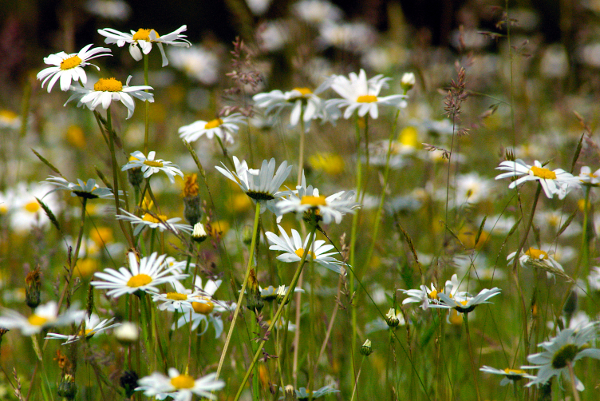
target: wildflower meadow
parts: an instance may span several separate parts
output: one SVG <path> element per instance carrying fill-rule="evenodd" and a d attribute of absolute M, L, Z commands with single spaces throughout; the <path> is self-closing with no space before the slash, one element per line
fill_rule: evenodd
<path fill-rule="evenodd" d="M 8 7 L 10 18 L 2 21 L 0 75 L 0 400 L 253 400 L 600 400 L 600 214 L 600 140 L 598 135 L 600 84 L 600 1 L 552 1 L 536 6 L 524 1 L 467 1 L 445 11 L 441 30 L 415 24 L 405 2 L 365 2 L 363 13 L 351 12 L 344 2 L 243 0 L 222 2 L 236 39 L 224 40 L 184 16 L 200 5 L 177 1 L 183 19 L 153 26 L 138 25 L 138 3 L 121 0 L 63 1 L 47 45 L 25 46 L 24 8 Z"/>

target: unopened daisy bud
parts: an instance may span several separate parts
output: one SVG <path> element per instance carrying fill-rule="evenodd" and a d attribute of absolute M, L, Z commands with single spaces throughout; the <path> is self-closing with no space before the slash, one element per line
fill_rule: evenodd
<path fill-rule="evenodd" d="M 368 338 L 361 347 L 360 349 L 360 353 L 365 356 L 369 356 L 373 351 L 371 342 Z"/>
<path fill-rule="evenodd" d="M 242 230 L 242 240 L 245 245 L 250 246 L 252 241 L 253 228 L 249 226 L 244 226 Z"/>
<path fill-rule="evenodd" d="M 401 88 L 406 92 L 414 87 L 416 80 L 414 73 L 410 72 L 412 73 L 404 73 L 401 79 Z"/>
<path fill-rule="evenodd" d="M 185 180 L 183 193 L 184 207 L 184 216 L 191 226 L 195 225 L 201 219 L 201 201 L 199 195 L 199 187 L 197 183 L 197 174 L 192 174 L 185 176 Z"/>
<path fill-rule="evenodd" d="M 577 309 L 578 301 L 577 291 L 571 291 L 565 303 L 563 310 L 563 311 L 569 320 L 571 317 Z"/>
<path fill-rule="evenodd" d="M 41 281 L 41 276 L 39 266 L 27 274 L 25 281 L 26 285 L 26 303 L 30 308 L 35 309 L 39 305 L 41 301 L 40 297 Z"/>
<path fill-rule="evenodd" d="M 388 326 L 393 328 L 398 326 L 400 322 L 396 314 L 396 312 L 394 308 L 390 308 L 388 312 L 385 317 L 386 322 Z"/>
<path fill-rule="evenodd" d="M 73 400 L 77 392 L 77 388 L 74 377 L 70 374 L 65 374 L 62 378 L 58 386 L 58 395 L 68 400 Z"/>
<path fill-rule="evenodd" d="M 129 344 L 134 342 L 138 340 L 139 336 L 139 329 L 134 323 L 130 322 L 124 322 L 122 325 L 114 329 L 114 334 L 118 341 L 123 344 Z"/>
<path fill-rule="evenodd" d="M 132 370 L 129 370 L 124 372 L 120 379 L 120 385 L 124 388 L 125 392 L 126 398 L 130 398 L 134 394 L 136 386 L 138 388 L 137 380 L 138 382 L 138 376 L 136 372 Z"/>
<path fill-rule="evenodd" d="M 286 289 L 285 285 L 282 285 L 278 287 L 277 293 L 277 297 L 276 299 L 278 304 L 281 304 L 284 300 L 286 293 Z M 289 303 L 289 298 L 288 300 L 285 304 Z"/>
<path fill-rule="evenodd" d="M 258 280 L 255 273 L 255 269 L 251 269 L 249 273 L 248 282 L 248 295 L 246 299 L 247 304 L 247 308 L 258 313 L 261 311 L 264 305 L 264 302 L 261 296 L 261 292 L 259 286 Z"/>
<path fill-rule="evenodd" d="M 200 243 L 204 241 L 208 236 L 208 235 L 205 230 L 204 224 L 200 222 L 199 222 L 194 225 L 194 227 L 192 235 L 192 240 L 198 243 Z"/>
<path fill-rule="evenodd" d="M 293 386 L 291 385 L 287 385 L 284 390 L 285 400 L 286 401 L 296 401 L 297 399 L 296 393 Z"/>

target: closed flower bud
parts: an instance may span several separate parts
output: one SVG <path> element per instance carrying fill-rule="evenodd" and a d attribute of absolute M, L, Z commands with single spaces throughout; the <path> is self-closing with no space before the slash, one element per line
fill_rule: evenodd
<path fill-rule="evenodd" d="M 293 386 L 291 385 L 287 385 L 284 390 L 285 400 L 286 401 L 295 401 L 297 400 L 296 393 Z"/>
<path fill-rule="evenodd" d="M 73 400 L 77 392 L 77 388 L 76 386 L 74 377 L 70 374 L 65 374 L 62 378 L 58 386 L 58 395 L 68 400 Z"/>
<path fill-rule="evenodd" d="M 256 313 L 260 313 L 264 305 L 264 300 L 262 299 L 258 281 L 254 269 L 250 269 L 248 280 L 248 285 L 247 289 L 248 295 L 246 299 L 247 304 L 247 308 L 253 311 Z"/>
<path fill-rule="evenodd" d="M 244 226 L 242 230 L 242 240 L 244 244 L 248 246 L 251 245 L 252 239 L 253 230 L 252 227 L 248 226 Z"/>
<path fill-rule="evenodd" d="M 135 371 L 129 370 L 124 372 L 120 379 L 120 385 L 124 388 L 126 397 L 129 398 L 133 395 L 136 387 L 138 387 L 137 380 L 138 382 L 138 376 Z"/>
<path fill-rule="evenodd" d="M 196 180 L 197 176 L 196 174 L 186 175 L 185 180 L 183 193 L 184 207 L 184 216 L 189 223 L 189 224 L 193 226 L 200 221 L 201 215 L 201 201 L 199 195 L 199 188 Z"/>
<path fill-rule="evenodd" d="M 199 222 L 194 225 L 194 227 L 192 235 L 192 240 L 198 243 L 200 243 L 204 241 L 208 236 L 208 235 L 205 230 L 204 224 Z"/>
<path fill-rule="evenodd" d="M 286 293 L 286 287 L 283 285 L 282 285 L 278 287 L 277 294 L 277 300 L 278 304 L 281 304 L 284 300 Z M 286 303 L 286 304 L 289 303 L 289 302 L 291 298 L 290 297 Z"/>
<path fill-rule="evenodd" d="M 114 329 L 114 334 L 118 341 L 124 344 L 129 344 L 134 342 L 138 340 L 139 336 L 139 331 L 138 326 L 131 322 L 125 322 L 121 325 Z"/>
<path fill-rule="evenodd" d="M 568 318 L 570 319 L 571 317 L 577 309 L 578 301 L 577 291 L 571 291 L 566 301 L 564 306 L 563 311 Z"/>
<path fill-rule="evenodd" d="M 386 322 L 388 326 L 393 328 L 398 326 L 400 322 L 396 314 L 396 312 L 394 308 L 390 308 L 388 312 L 385 317 Z"/>
<path fill-rule="evenodd" d="M 41 276 L 39 266 L 27 274 L 25 281 L 26 285 L 26 303 L 30 308 L 35 309 L 39 305 L 41 301 L 40 297 L 41 281 Z"/>
<path fill-rule="evenodd" d="M 413 88 L 416 82 L 416 79 L 414 73 L 404 73 L 401 79 L 401 88 L 405 91 L 407 91 Z"/>
<path fill-rule="evenodd" d="M 371 342 L 368 338 L 361 347 L 360 349 L 360 353 L 365 356 L 369 356 L 373 351 Z"/>

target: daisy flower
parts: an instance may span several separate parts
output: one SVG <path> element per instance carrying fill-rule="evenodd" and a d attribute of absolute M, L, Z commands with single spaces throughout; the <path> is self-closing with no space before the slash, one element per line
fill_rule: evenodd
<path fill-rule="evenodd" d="M 138 226 L 134 230 L 134 235 L 137 235 L 146 227 L 154 229 L 158 228 L 162 232 L 167 230 L 177 234 L 181 231 L 188 233 L 192 233 L 193 229 L 191 225 L 185 224 L 177 224 L 182 219 L 177 217 L 168 219 L 166 215 L 154 215 L 146 212 L 141 218 L 120 208 L 122 214 L 116 215 L 116 219 L 128 221 L 134 226 Z"/>
<path fill-rule="evenodd" d="M 247 195 L 255 201 L 261 203 L 261 214 L 267 208 L 274 212 L 275 214 L 279 214 L 274 204 L 274 200 L 282 197 L 283 193 L 279 189 L 290 173 L 292 166 L 288 166 L 287 161 L 284 161 L 275 172 L 276 163 L 274 157 L 269 161 L 263 160 L 260 170 L 253 169 L 249 169 L 246 161 L 240 162 L 238 158 L 234 156 L 233 159 L 235 167 L 235 172 L 230 171 L 223 163 L 223 167 L 215 166 L 216 169 L 239 186 Z"/>
<path fill-rule="evenodd" d="M 341 392 L 328 385 L 314 391 L 308 390 L 304 387 L 301 387 L 297 390 L 294 389 L 295 395 L 298 400 L 308 400 L 312 396 L 313 399 L 319 398 L 328 394 Z M 285 399 L 286 390 L 281 388 L 279 390 L 285 394 L 279 398 L 280 400 Z"/>
<path fill-rule="evenodd" d="M 107 295 L 116 298 L 124 294 L 133 294 L 139 291 L 151 293 L 156 293 L 160 290 L 155 286 L 166 283 L 170 283 L 187 277 L 187 275 L 176 273 L 172 267 L 166 268 L 164 262 L 166 255 L 157 256 L 156 252 L 148 257 L 142 257 L 138 263 L 135 253 L 131 252 L 128 254 L 129 262 L 129 268 L 121 267 L 118 271 L 108 268 L 101 272 L 95 273 L 95 277 L 105 281 L 92 281 L 91 283 L 95 288 L 108 290 Z"/>
<path fill-rule="evenodd" d="M 501 386 L 505 386 L 512 382 L 514 383 L 524 378 L 531 379 L 535 379 L 536 377 L 528 374 L 523 370 L 517 369 L 513 369 L 507 368 L 502 370 L 494 368 L 487 366 L 481 366 L 480 371 L 488 373 L 500 375 L 505 376 L 500 383 Z"/>
<path fill-rule="evenodd" d="M 569 381 L 569 376 L 568 364 L 574 366 L 575 362 L 585 357 L 591 357 L 596 359 L 600 359 L 600 349 L 590 348 L 589 343 L 593 341 L 597 336 L 596 322 L 592 322 L 577 329 L 566 329 L 559 332 L 557 336 L 545 342 L 538 344 L 538 346 L 544 348 L 543 352 L 527 356 L 529 362 L 535 364 L 534 366 L 522 366 L 522 369 L 539 369 L 534 379 L 525 386 L 529 386 L 543 384 L 547 383 L 552 377 L 556 376 L 560 378 L 561 375 Z M 586 387 L 575 377 L 577 391 L 583 391 Z"/>
<path fill-rule="evenodd" d="M 234 113 L 228 116 L 208 121 L 199 120 L 189 125 L 183 126 L 178 130 L 180 138 L 188 142 L 193 142 L 200 138 L 201 136 L 206 135 L 207 138 L 212 139 L 214 135 L 218 137 L 223 141 L 233 144 L 234 140 L 232 134 L 237 134 L 241 124 L 246 124 L 245 119 L 240 113 Z"/>
<path fill-rule="evenodd" d="M 150 151 L 147 157 L 140 151 L 136 151 L 131 154 L 129 162 L 122 167 L 122 171 L 134 168 L 141 168 L 145 178 L 147 178 L 156 173 L 162 171 L 167 175 L 172 184 L 175 182 L 174 177 L 177 175 L 183 178 L 183 174 L 179 167 L 171 162 L 160 159 L 155 160 L 156 151 Z"/>
<path fill-rule="evenodd" d="M 342 10 L 340 8 L 328 1 L 322 0 L 302 0 L 292 5 L 293 12 L 301 19 L 310 24 L 319 25 L 327 21 L 336 21 L 342 18 L 343 14 Z"/>
<path fill-rule="evenodd" d="M 541 250 L 530 247 L 528 250 L 523 252 L 519 259 L 521 266 L 528 267 L 539 267 L 546 270 L 549 275 L 552 275 L 552 271 L 557 272 L 557 271 L 564 272 L 562 265 L 546 252 Z M 507 256 L 507 260 L 509 264 L 514 263 L 514 259 L 516 255 L 516 251 Z"/>
<path fill-rule="evenodd" d="M 168 34 L 161 36 L 153 29 L 140 29 L 136 31 L 131 30 L 129 34 L 110 28 L 102 29 L 97 30 L 99 34 L 106 37 L 105 43 L 110 44 L 116 44 L 120 47 L 124 47 L 125 43 L 130 43 L 129 50 L 130 54 L 136 61 L 140 61 L 143 57 L 142 53 L 147 54 L 151 51 L 153 42 L 157 44 L 161 54 L 163 68 L 169 63 L 164 51 L 163 44 L 166 44 L 179 47 L 190 47 L 191 43 L 185 39 L 187 36 L 180 33 L 187 30 L 187 26 L 184 25 L 176 30 Z"/>
<path fill-rule="evenodd" d="M 600 186 L 600 168 L 594 172 L 592 172 L 590 167 L 586 166 L 581 167 L 579 176 L 577 177 L 584 185 L 595 186 Z"/>
<path fill-rule="evenodd" d="M 39 333 L 44 329 L 51 327 L 65 326 L 74 323 L 81 322 L 85 315 L 85 311 L 77 309 L 76 304 L 60 315 L 58 313 L 58 305 L 55 301 L 51 301 L 43 305 L 37 307 L 30 316 L 26 317 L 12 310 L 4 309 L 3 313 L 0 317 L 0 327 L 8 329 L 19 329 L 23 335 L 28 336 Z"/>
<path fill-rule="evenodd" d="M 205 85 L 211 86 L 218 83 L 220 77 L 219 70 L 220 63 L 217 54 L 208 48 L 201 45 L 195 45 L 190 48 L 171 48 L 168 52 L 170 61 L 172 66 L 186 73 L 186 75 L 196 80 Z"/>
<path fill-rule="evenodd" d="M 500 288 L 495 287 L 491 289 L 484 289 L 478 293 L 474 298 L 465 293 L 451 297 L 444 293 L 439 293 L 438 295 L 440 303 L 431 305 L 431 307 L 438 308 L 454 309 L 458 312 L 464 314 L 472 312 L 476 306 L 485 303 L 491 303 L 486 301 L 501 292 Z"/>
<path fill-rule="evenodd" d="M 191 401 L 194 394 L 202 398 L 207 398 L 215 401 L 217 398 L 212 392 L 222 389 L 225 385 L 224 381 L 216 379 L 216 373 L 212 373 L 198 379 L 186 374 L 181 374 L 176 368 L 168 368 L 168 376 L 158 372 L 154 372 L 149 376 L 144 377 L 138 380 L 138 387 L 134 390 L 139 391 L 144 391 L 144 395 L 148 397 L 156 397 L 156 399 L 163 399 L 168 396 L 172 398 L 176 401 Z"/>
<path fill-rule="evenodd" d="M 344 114 L 345 119 L 349 119 L 356 110 L 359 117 L 363 117 L 368 113 L 372 118 L 377 119 L 379 114 L 378 105 L 384 105 L 398 108 L 405 107 L 405 95 L 393 95 L 385 97 L 379 97 L 379 93 L 383 87 L 387 87 L 386 82 L 391 78 L 384 78 L 381 74 L 367 80 L 365 71 L 361 69 L 359 74 L 350 73 L 349 79 L 343 76 L 334 76 L 330 87 L 340 95 L 343 99 L 332 99 L 327 101 L 327 103 L 341 108 L 346 107 Z"/>
<path fill-rule="evenodd" d="M 504 178 L 522 176 L 510 184 L 509 188 L 514 188 L 524 182 L 529 181 L 539 181 L 545 193 L 548 198 L 553 198 L 554 194 L 558 194 L 559 199 L 563 199 L 572 187 L 580 185 L 580 179 L 561 169 L 550 170 L 542 166 L 540 162 L 536 160 L 533 166 L 525 164 L 520 158 L 515 161 L 505 161 L 501 162 L 497 170 L 508 171 L 495 177 L 496 180 Z"/>
<path fill-rule="evenodd" d="M 235 304 L 229 305 L 214 299 L 213 296 L 218 289 L 222 281 L 207 280 L 206 285 L 202 287 L 202 280 L 197 276 L 195 287 L 202 295 L 197 302 L 192 302 L 192 310 L 184 312 L 175 324 L 172 325 L 171 329 L 174 330 L 185 325 L 186 323 L 191 322 L 193 331 L 204 322 L 203 330 L 197 334 L 202 336 L 208 329 L 211 322 L 215 329 L 215 338 L 217 338 L 222 334 L 223 328 L 223 322 L 220 313 L 230 311 L 235 308 Z"/>
<path fill-rule="evenodd" d="M 446 281 L 443 289 L 438 290 L 432 282 L 430 288 L 422 284 L 419 289 L 412 289 L 408 290 L 398 289 L 409 297 L 403 300 L 402 304 L 415 303 L 421 303 L 420 307 L 425 310 L 433 304 L 440 304 L 439 294 L 444 293 L 449 294 L 453 297 L 456 296 L 460 284 L 458 280 L 457 274 L 453 274 L 451 279 Z M 464 293 L 460 293 L 460 295 L 464 295 Z"/>
<path fill-rule="evenodd" d="M 151 86 L 144 85 L 138 86 L 128 86 L 132 76 L 129 76 L 125 85 L 114 78 L 101 78 L 94 84 L 93 88 L 71 86 L 69 90 L 76 92 L 70 96 L 65 105 L 71 101 L 76 99 L 78 102 L 77 106 L 79 107 L 83 105 L 87 106 L 90 110 L 95 110 L 99 104 L 105 111 L 110 106 L 112 101 L 120 101 L 128 110 L 128 114 L 127 119 L 131 118 L 135 109 L 134 97 L 143 101 L 154 102 L 153 94 L 146 92 L 146 90 L 153 90 Z"/>
<path fill-rule="evenodd" d="M 71 192 L 71 196 L 76 197 L 80 197 L 86 199 L 95 199 L 99 198 L 108 199 L 113 199 L 113 194 L 110 188 L 101 188 L 97 185 L 95 180 L 90 178 L 87 182 L 77 179 L 78 183 L 72 183 L 61 177 L 51 176 L 46 179 L 47 182 L 58 187 L 50 192 L 54 192 L 63 189 Z"/>
<path fill-rule="evenodd" d="M 282 227 L 278 226 L 281 236 L 278 236 L 271 232 L 266 232 L 267 239 L 271 245 L 268 249 L 285 252 L 276 257 L 279 260 L 286 263 L 300 262 L 310 237 L 309 235 L 303 242 L 299 233 L 293 229 L 291 230 L 292 236 L 290 238 Z M 311 250 L 307 256 L 307 260 L 313 260 L 322 266 L 339 274 L 343 271 L 341 268 L 344 264 L 333 257 L 338 252 L 328 252 L 335 247 L 330 244 L 325 244 L 325 240 L 317 240 L 313 242 Z"/>
<path fill-rule="evenodd" d="M 68 340 L 60 345 L 64 345 L 72 343 L 84 338 L 88 339 L 89 338 L 108 329 L 117 327 L 121 325 L 121 323 L 117 323 L 111 324 L 115 318 L 101 320 L 95 313 L 85 318 L 85 324 L 84 329 L 75 335 L 64 335 L 56 333 L 48 333 L 45 339 L 51 339 Z"/>
<path fill-rule="evenodd" d="M 68 54 L 63 51 L 44 58 L 44 63 L 51 66 L 37 73 L 37 79 L 42 81 L 42 89 L 48 81 L 47 91 L 49 93 L 56 82 L 60 80 L 60 86 L 62 91 L 68 91 L 73 81 L 79 81 L 85 85 L 87 81 L 87 76 L 83 68 L 92 64 L 87 61 L 102 56 L 109 56 L 111 51 L 107 48 L 98 47 L 90 49 L 93 45 L 89 44 L 82 49 L 77 53 Z M 100 68 L 94 65 L 98 70 Z"/>
<path fill-rule="evenodd" d="M 354 213 L 354 209 L 361 207 L 354 201 L 355 195 L 355 191 L 341 191 L 327 197 L 320 195 L 319 190 L 310 186 L 306 186 L 306 181 L 303 173 L 301 185 L 296 187 L 296 191 L 288 193 L 289 197 L 283 199 L 278 202 L 276 206 L 282 214 L 293 212 L 297 213 L 298 218 L 303 217 L 309 221 L 314 221 L 317 223 L 321 221 L 328 225 L 333 219 L 338 225 L 345 213 Z"/>
<path fill-rule="evenodd" d="M 176 311 L 184 313 L 192 308 L 192 302 L 205 302 L 207 298 L 202 295 L 203 292 L 196 290 L 186 289 L 178 280 L 170 283 L 175 291 L 171 292 L 163 293 L 153 295 L 152 300 L 155 302 L 162 302 L 158 305 L 158 309 L 163 310 L 167 310 L 171 313 Z M 197 276 L 197 284 L 199 279 L 200 287 L 201 285 L 201 279 Z"/>

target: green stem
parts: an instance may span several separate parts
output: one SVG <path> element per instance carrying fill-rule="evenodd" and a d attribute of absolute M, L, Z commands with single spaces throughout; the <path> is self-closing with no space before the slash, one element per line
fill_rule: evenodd
<path fill-rule="evenodd" d="M 303 172 L 304 159 L 305 137 L 305 132 L 304 111 L 304 107 L 301 108 L 300 122 L 301 132 L 300 136 L 299 155 L 298 168 L 297 185 L 301 185 L 302 176 Z"/>
<path fill-rule="evenodd" d="M 254 254 L 256 246 L 257 232 L 259 224 L 260 210 L 260 202 L 257 202 L 256 205 L 252 239 L 248 261 L 248 263 L 242 288 L 240 292 L 236 308 L 233 316 L 231 325 L 227 335 L 226 341 L 221 355 L 216 374 L 216 379 L 219 377 L 233 332 L 234 330 L 238 315 L 242 305 L 245 294 L 249 276 L 254 257 Z"/>
<path fill-rule="evenodd" d="M 315 226 L 310 234 L 309 240 L 305 249 L 301 260 L 286 294 L 282 302 L 279 306 L 274 318 L 267 329 L 267 333 L 271 333 L 276 323 L 279 319 L 287 302 L 288 302 L 293 293 L 305 263 L 307 256 L 313 244 L 316 234 L 317 227 Z M 260 343 L 251 363 L 251 364 L 248 368 L 236 395 L 233 401 L 238 401 L 249 377 L 262 352 L 263 346 L 269 338 L 263 338 Z"/>
<path fill-rule="evenodd" d="M 567 365 L 569 373 L 572 388 L 573 392 L 573 396 L 575 401 L 580 401 L 579 393 L 576 387 L 576 381 L 573 368 L 571 361 L 567 361 Z"/>
<path fill-rule="evenodd" d="M 467 341 L 471 367 L 477 396 L 477 400 L 480 401 L 481 399 L 479 387 L 477 377 L 478 379 L 478 371 L 476 368 L 473 353 L 470 334 L 468 320 L 468 313 L 464 313 L 464 319 L 467 337 Z"/>
<path fill-rule="evenodd" d="M 358 373 L 355 381 L 353 390 L 352 394 L 351 399 L 350 401 L 354 401 L 355 396 L 357 392 L 358 382 L 362 370 L 362 366 L 365 359 L 365 357 L 363 354 L 360 365 Z M 386 374 L 387 376 L 387 371 Z"/>
<path fill-rule="evenodd" d="M 148 100 L 145 100 L 145 124 L 144 147 L 144 154 L 146 155 L 148 154 L 149 132 L 149 108 L 150 104 Z M 144 85 L 149 85 L 148 74 L 149 67 L 148 58 L 148 54 L 144 54 Z M 147 92 L 149 90 L 144 90 Z"/>

